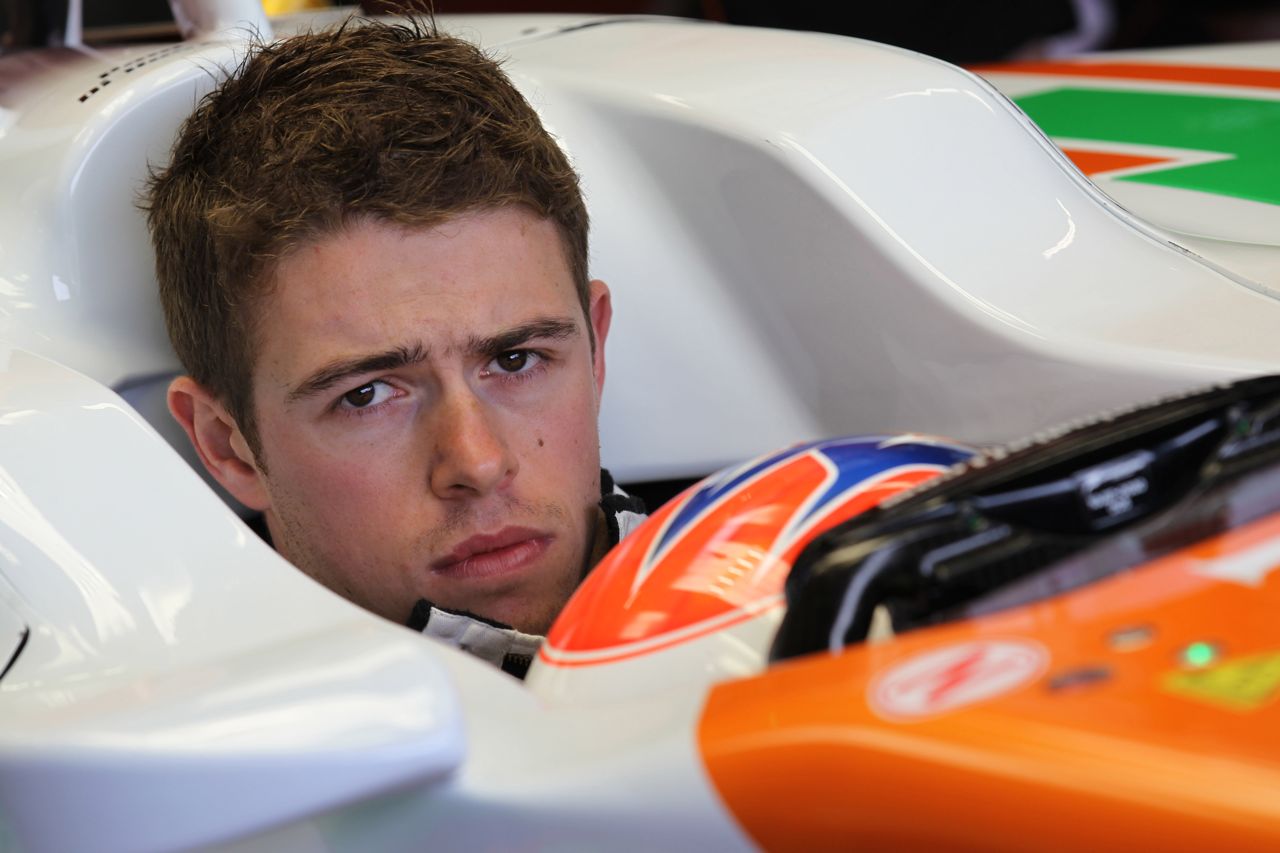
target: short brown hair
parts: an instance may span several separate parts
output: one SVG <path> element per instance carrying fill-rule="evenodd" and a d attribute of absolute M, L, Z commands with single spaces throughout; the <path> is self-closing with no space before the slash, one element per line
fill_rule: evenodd
<path fill-rule="evenodd" d="M 576 173 L 535 112 L 493 60 L 471 44 L 439 33 L 432 21 L 417 19 L 395 24 L 362 21 L 254 47 L 232 76 L 204 98 L 182 127 L 168 167 L 152 173 L 145 205 L 156 255 L 159 288 L 170 339 L 187 372 L 227 406 L 259 461 L 263 462 L 254 419 L 251 388 L 257 306 L 268 293 L 275 263 L 293 248 L 365 217 L 425 228 L 475 209 L 522 204 L 557 225 L 585 315 L 588 309 L 587 242 L 588 220 Z"/>

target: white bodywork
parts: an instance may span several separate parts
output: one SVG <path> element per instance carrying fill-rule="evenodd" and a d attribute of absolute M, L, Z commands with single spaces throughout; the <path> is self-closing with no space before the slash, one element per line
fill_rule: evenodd
<path fill-rule="evenodd" d="M 210 40 L 171 46 L 31 53 L 0 61 L 0 630 L 4 653 L 27 641 L 0 685 L 0 843 L 55 850 L 149 850 L 221 842 L 257 849 L 731 849 L 749 844 L 709 787 L 694 741 L 705 683 L 756 668 L 769 624 L 748 625 L 746 651 L 720 661 L 702 650 L 691 675 L 631 696 L 543 679 L 543 697 L 488 668 L 360 611 L 293 571 L 222 506 L 154 430 L 185 446 L 163 410 L 163 388 L 178 367 L 165 338 L 137 193 L 149 163 L 163 162 L 177 125 L 242 47 Z M 581 169 L 593 219 L 592 272 L 612 284 L 616 309 L 603 425 L 604 457 L 621 481 L 697 475 L 779 445 L 836 433 L 920 430 L 981 442 L 1004 440 L 1077 415 L 1212 379 L 1270 370 L 1280 361 L 1280 305 L 1266 286 L 1200 261 L 1106 201 L 998 94 L 965 72 L 919 55 L 854 40 L 663 20 L 466 19 L 445 25 L 494 49 Z"/>

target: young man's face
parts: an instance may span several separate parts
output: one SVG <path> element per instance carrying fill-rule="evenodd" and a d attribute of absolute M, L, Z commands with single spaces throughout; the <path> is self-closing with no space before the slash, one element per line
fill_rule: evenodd
<path fill-rule="evenodd" d="M 428 230 L 368 220 L 302 247 L 281 261 L 258 328 L 253 397 L 266 472 L 258 474 L 261 504 L 278 549 L 299 567 L 337 592 L 389 619 L 404 622 L 418 599 L 474 613 L 534 633 L 544 633 L 581 578 L 599 523 L 599 452 L 597 415 L 604 374 L 603 348 L 611 314 L 608 290 L 600 281 L 591 284 L 590 316 L 584 318 L 556 226 L 520 207 L 470 213 Z M 594 359 L 586 323 L 591 322 L 596 342 Z"/>

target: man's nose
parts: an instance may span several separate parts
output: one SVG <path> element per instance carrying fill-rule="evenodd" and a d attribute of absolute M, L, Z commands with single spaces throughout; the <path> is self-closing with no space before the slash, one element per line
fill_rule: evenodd
<path fill-rule="evenodd" d="M 448 390 L 444 393 L 430 427 L 433 455 L 430 477 L 430 489 L 440 498 L 453 499 L 489 494 L 518 471 L 518 462 L 505 436 L 498 415 L 470 389 L 465 387 Z"/>

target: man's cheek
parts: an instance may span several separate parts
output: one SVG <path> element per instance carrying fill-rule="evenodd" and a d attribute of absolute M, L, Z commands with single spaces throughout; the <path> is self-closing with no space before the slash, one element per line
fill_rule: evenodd
<path fill-rule="evenodd" d="M 341 521 L 346 522 L 371 513 L 382 514 L 395 511 L 404 505 L 408 480 L 412 475 L 408 465 L 388 465 L 376 455 L 353 454 L 343 458 L 300 458 L 287 471 L 279 472 L 287 481 L 288 490 L 304 500 L 310 511 L 326 525 Z M 400 500 L 387 500 L 396 495 Z"/>

